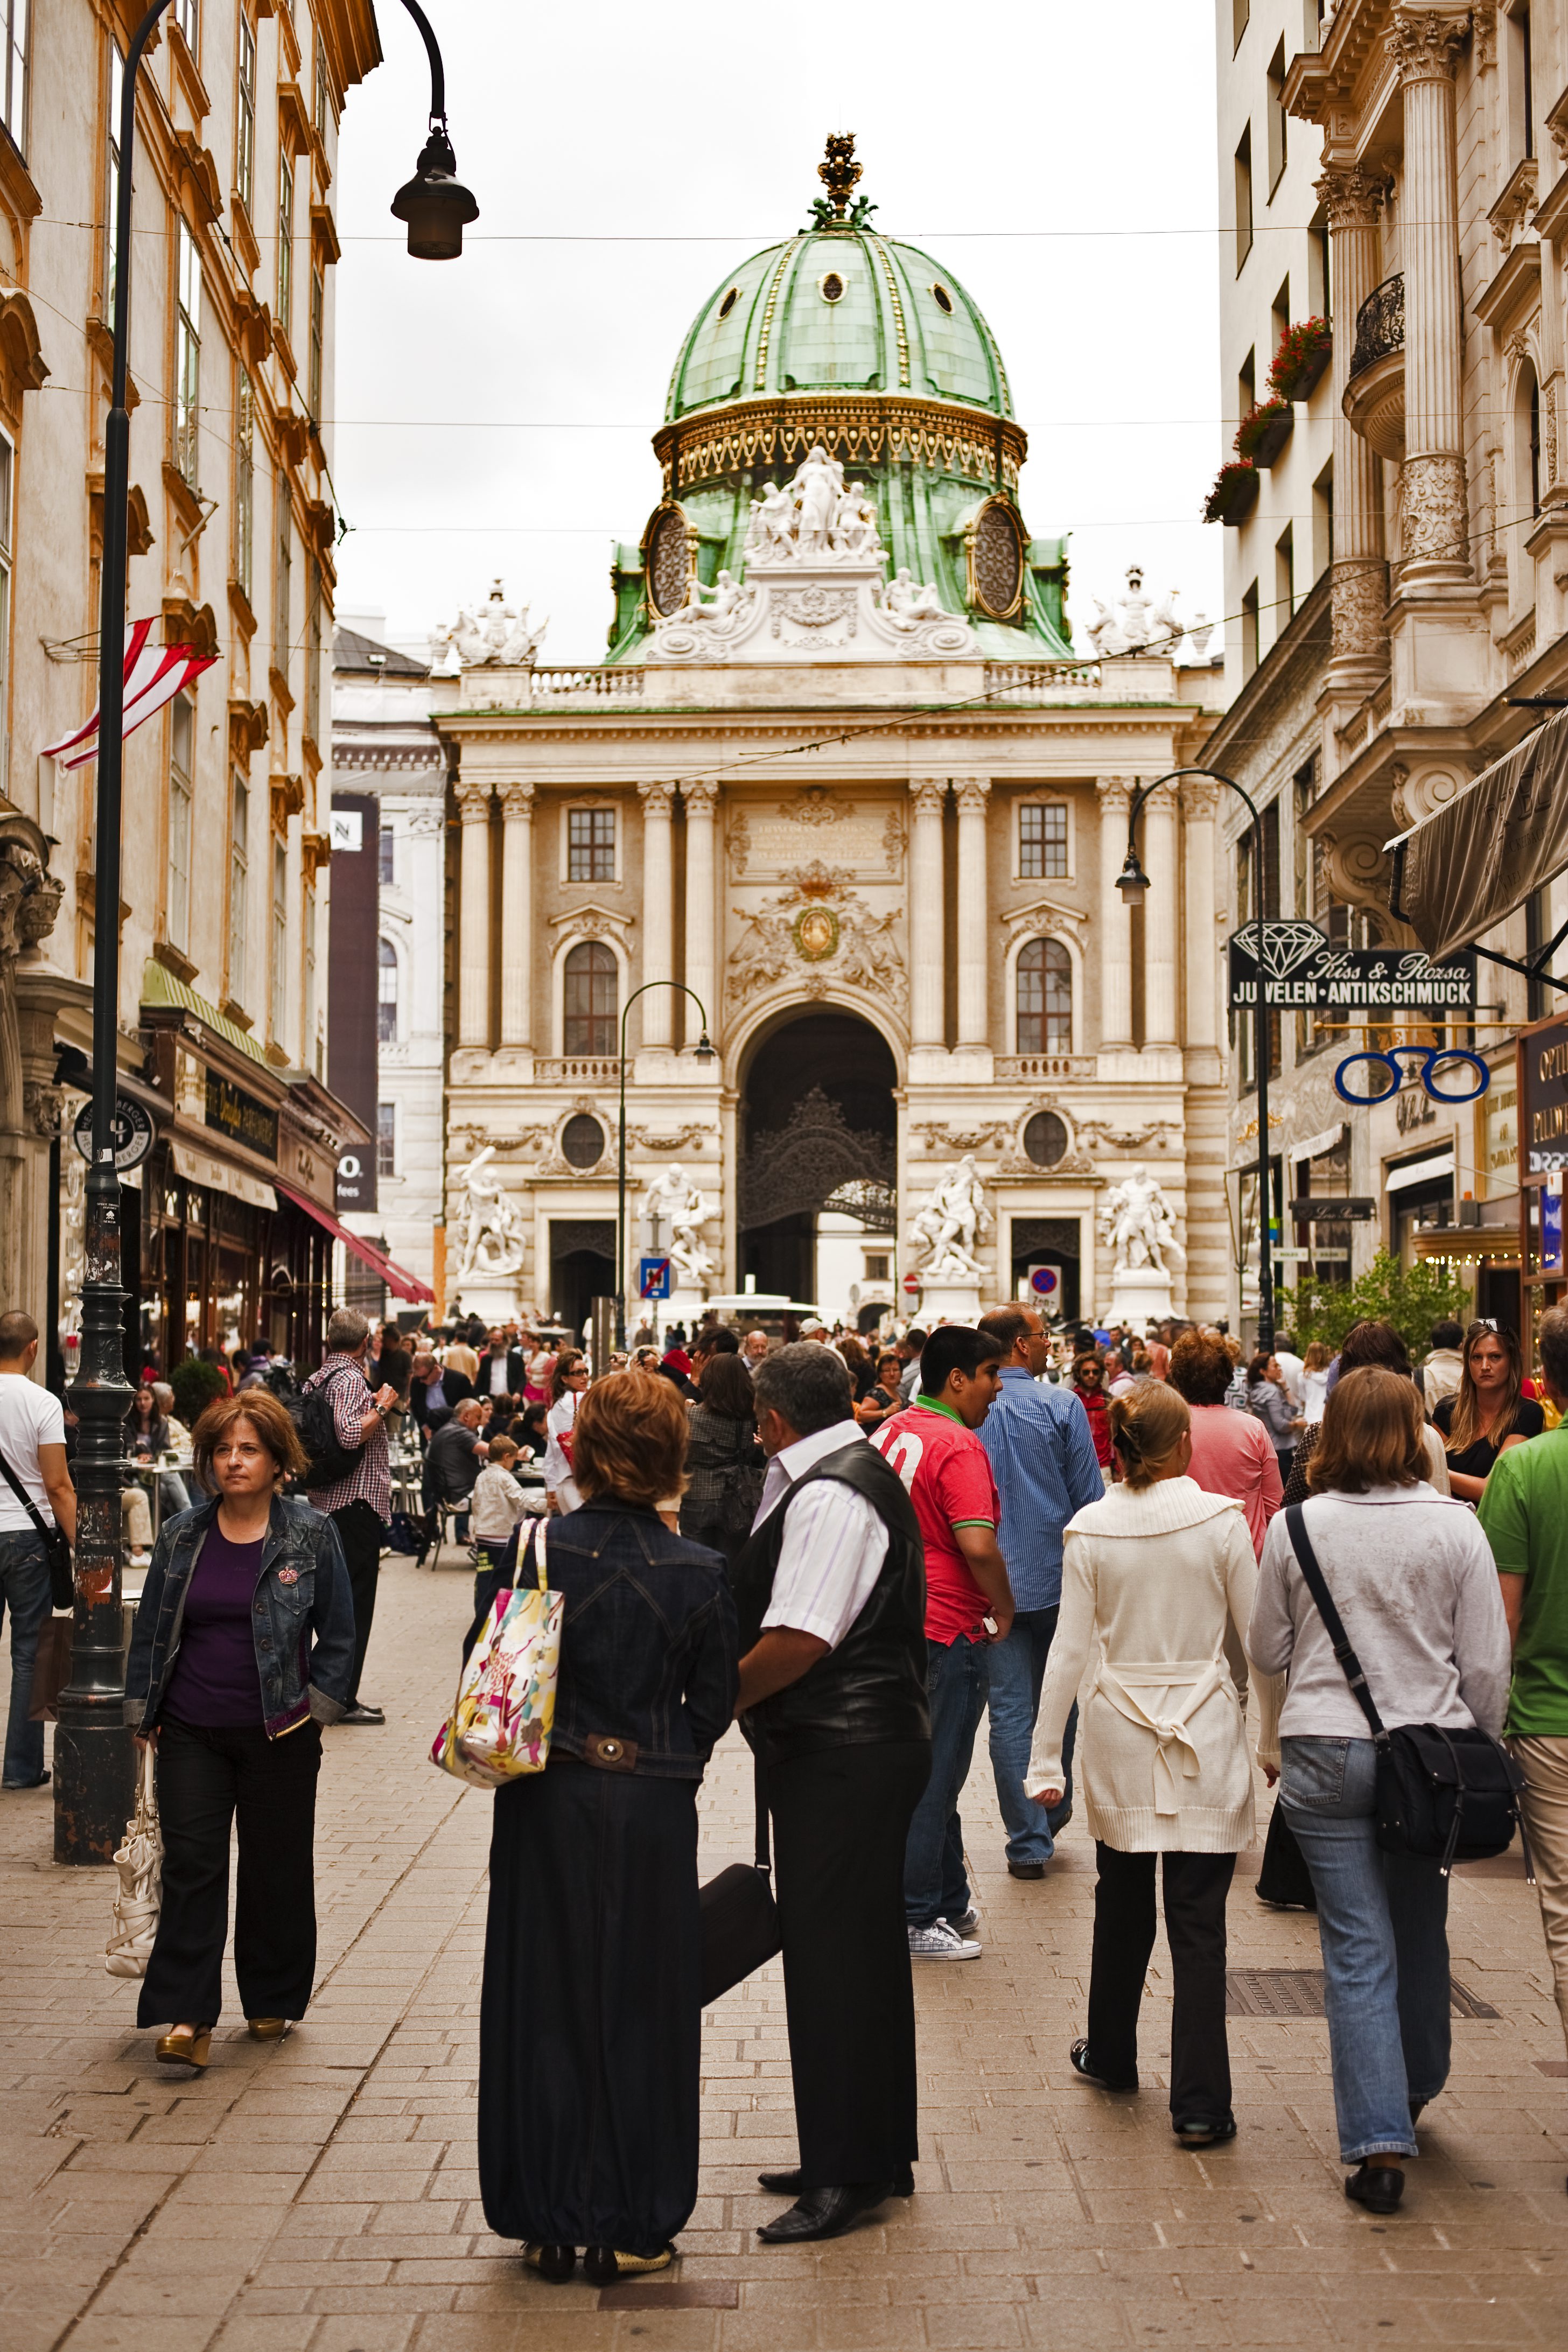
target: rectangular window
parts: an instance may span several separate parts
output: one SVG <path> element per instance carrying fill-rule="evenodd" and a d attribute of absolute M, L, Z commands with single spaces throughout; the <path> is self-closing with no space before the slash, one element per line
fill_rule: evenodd
<path fill-rule="evenodd" d="M 288 1016 L 288 861 L 285 845 L 274 839 L 272 867 L 271 979 L 271 1033 L 275 1041 L 282 1042 Z"/>
<path fill-rule="evenodd" d="M 574 882 L 614 881 L 616 877 L 616 813 L 614 809 L 572 809 L 568 814 L 568 880 Z"/>
<path fill-rule="evenodd" d="M 175 464 L 184 479 L 195 489 L 199 482 L 198 431 L 200 380 L 200 330 L 202 281 L 198 247 L 184 218 L 178 220 L 176 235 L 176 349 L 174 419 Z"/>
<path fill-rule="evenodd" d="M 19 152 L 26 156 L 27 141 L 27 85 L 31 0 L 0 0 L 0 16 L 5 34 L 4 95 L 4 121 L 5 129 Z"/>
<path fill-rule="evenodd" d="M 308 369 L 308 407 L 312 421 L 319 425 L 321 417 L 324 335 L 324 287 L 322 276 L 318 268 L 311 272 Z"/>
<path fill-rule="evenodd" d="M 1294 583 L 1293 527 L 1288 525 L 1276 545 L 1276 605 L 1274 633 L 1277 637 L 1289 624 L 1295 611 Z"/>
<path fill-rule="evenodd" d="M 307 887 L 303 893 L 304 961 L 304 1021 L 303 1060 L 306 1067 L 313 1068 L 318 1077 L 323 1076 L 321 1045 L 318 1034 L 316 983 L 316 896 L 312 887 Z"/>
<path fill-rule="evenodd" d="M 188 949 L 194 761 L 194 709 L 184 696 L 176 698 L 171 708 L 169 798 L 169 864 L 166 931 L 169 943 L 183 952 Z"/>
<path fill-rule="evenodd" d="M 286 335 L 291 332 L 292 245 L 294 230 L 294 180 L 290 159 L 280 153 L 279 166 L 277 287 L 277 312 L 279 322 Z"/>
<path fill-rule="evenodd" d="M 378 1176 L 392 1177 L 396 1175 L 396 1106 L 391 1103 L 378 1103 L 377 1109 L 376 1162 Z"/>
<path fill-rule="evenodd" d="M 248 860 L 248 785 L 237 769 L 233 772 L 229 893 L 229 931 L 228 994 L 232 1002 L 243 1005 L 246 998 Z"/>
<path fill-rule="evenodd" d="M 274 588 L 273 667 L 287 682 L 289 675 L 291 619 L 291 517 L 289 484 L 286 474 L 279 468 L 275 477 L 275 504 L 277 543 Z"/>
<path fill-rule="evenodd" d="M 1233 53 L 1238 48 L 1249 21 L 1249 0 L 1232 0 L 1233 31 Z"/>
<path fill-rule="evenodd" d="M 318 34 L 314 61 L 314 126 L 319 139 L 325 144 L 331 123 L 331 103 L 324 49 Z"/>
<path fill-rule="evenodd" d="M 378 832 L 379 881 L 382 886 L 392 887 L 395 885 L 395 835 L 384 815 L 381 821 Z"/>
<path fill-rule="evenodd" d="M 321 688 L 322 664 L 322 606 L 321 566 L 313 558 L 310 565 L 306 656 L 307 660 L 305 731 L 313 743 L 321 742 Z"/>
<path fill-rule="evenodd" d="M 237 368 L 235 457 L 236 480 L 234 562 L 236 578 L 247 601 L 252 597 L 254 535 L 254 392 L 248 372 L 242 362 Z"/>
<path fill-rule="evenodd" d="M 111 320 L 115 296 L 119 189 L 120 124 L 123 88 L 124 60 L 117 44 L 111 38 L 109 51 L 110 62 L 107 133 L 104 269 L 104 319 Z"/>
<path fill-rule="evenodd" d="M 1284 41 L 1281 36 L 1268 68 L 1268 157 L 1269 198 L 1270 202 L 1287 162 L 1288 121 L 1283 102 L 1283 89 L 1287 71 Z"/>
<path fill-rule="evenodd" d="M 390 941 L 384 938 L 378 941 L 377 1034 L 379 1043 L 395 1043 L 398 1035 L 398 986 L 399 973 L 396 954 Z"/>
<path fill-rule="evenodd" d="M 1241 664 L 1243 680 L 1249 678 L 1258 669 L 1259 656 L 1259 596 L 1258 583 L 1256 580 L 1244 593 L 1240 601 L 1241 644 Z"/>
<path fill-rule="evenodd" d="M 1065 803 L 1024 803 L 1019 810 L 1019 872 L 1021 878 L 1062 878 L 1068 875 L 1068 813 Z"/>
<path fill-rule="evenodd" d="M 886 1282 L 889 1278 L 889 1258 L 885 1255 L 867 1254 L 865 1260 L 865 1279 L 868 1282 Z"/>
<path fill-rule="evenodd" d="M 256 139 L 257 47 L 255 32 L 242 5 L 238 19 L 238 56 L 237 79 L 236 196 L 249 213 L 253 205 Z"/>
<path fill-rule="evenodd" d="M 1253 237 L 1252 157 L 1249 123 L 1243 134 L 1235 154 L 1235 207 L 1236 269 L 1238 276 L 1251 250 Z"/>
<path fill-rule="evenodd" d="M 1321 578 L 1331 563 L 1333 552 L 1333 472 L 1331 457 L 1312 486 L 1312 558 L 1314 580 Z"/>
<path fill-rule="evenodd" d="M 199 0 L 175 0 L 174 16 L 194 58 L 197 57 L 199 34 Z"/>

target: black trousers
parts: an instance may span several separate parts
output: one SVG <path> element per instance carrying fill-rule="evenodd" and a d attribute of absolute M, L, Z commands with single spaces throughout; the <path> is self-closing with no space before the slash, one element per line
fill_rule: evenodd
<path fill-rule="evenodd" d="M 238 1858 L 235 1962 L 243 2013 L 248 2017 L 303 2018 L 312 1990 L 316 1948 L 313 1874 L 313 1829 L 321 1727 L 311 1719 L 273 1741 L 260 1727 L 198 1727 L 164 1718 L 157 1745 L 157 1790 L 164 1850 L 159 1927 L 139 2000 L 138 2024 L 216 2023 L 221 2011 L 221 1965 L 226 1936 L 231 1826 L 238 1825 Z"/>
<path fill-rule="evenodd" d="M 1235 1853 L 1125 1853 L 1097 1843 L 1098 1867 L 1088 2032 L 1090 2059 L 1095 2071 L 1119 2083 L 1136 2077 L 1138 2014 L 1156 1930 L 1155 1864 L 1163 1861 L 1165 1923 L 1172 1958 L 1174 1999 L 1170 2073 L 1170 2108 L 1175 2121 L 1226 2120 L 1231 2116 L 1231 2080 L 1225 2011 L 1226 1904 L 1235 1867 Z"/>
<path fill-rule="evenodd" d="M 340 1507 L 330 1514 L 340 1536 L 346 1560 L 355 1622 L 355 1647 L 347 1704 L 352 1706 L 359 1698 L 360 1681 L 374 1615 L 381 1552 L 386 1531 L 382 1520 L 369 1503 L 360 1498 Z"/>
<path fill-rule="evenodd" d="M 929 1741 L 908 1741 L 831 1748 L 767 1766 L 767 1795 L 775 1842 L 777 1891 L 800 2166 L 805 2188 L 889 2180 L 917 2158 L 918 2141 L 915 2019 L 903 1892 L 904 1854 L 910 1822 L 931 1770 Z"/>

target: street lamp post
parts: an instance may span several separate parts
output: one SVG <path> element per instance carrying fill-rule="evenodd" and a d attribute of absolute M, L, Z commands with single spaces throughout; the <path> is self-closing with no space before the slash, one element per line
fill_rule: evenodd
<path fill-rule="evenodd" d="M 1270 1163 L 1268 1125 L 1269 1016 L 1266 1000 L 1266 961 L 1263 953 L 1265 921 L 1262 907 L 1265 869 L 1261 814 L 1247 792 L 1227 774 L 1203 767 L 1183 767 L 1135 791 L 1130 807 L 1126 858 L 1117 886 L 1125 902 L 1141 902 L 1151 885 L 1137 856 L 1136 822 L 1146 801 L 1163 785 L 1186 775 L 1203 775 L 1226 785 L 1243 801 L 1250 814 L 1259 940 L 1258 992 L 1253 1010 L 1258 1118 L 1257 1180 L 1258 1188 L 1259 1246 L 1258 1343 L 1259 1349 L 1272 1351 L 1275 1335 L 1273 1263 L 1269 1223 Z"/>
<path fill-rule="evenodd" d="M 616 1310 L 617 1350 L 626 1349 L 626 1026 L 631 1008 L 642 994 L 654 988 L 668 987 L 689 997 L 698 1009 L 700 1026 L 700 1039 L 694 1050 L 696 1060 L 706 1065 L 717 1057 L 708 1034 L 706 1011 L 695 991 L 683 983 L 656 979 L 644 983 L 628 996 L 621 1014 L 619 1033 L 619 1097 L 617 1136 L 617 1195 Z"/>
<path fill-rule="evenodd" d="M 133 34 L 124 61 L 119 131 L 111 402 L 105 427 L 99 673 L 94 920 L 91 1158 L 87 1181 L 80 1355 L 69 1398 L 79 1426 L 75 1476 L 79 1494 L 71 1677 L 58 1699 L 54 1759 L 55 1859 L 63 1864 L 100 1864 L 110 1861 L 134 1793 L 131 1736 L 124 1721 L 121 1490 L 123 1422 L 132 1392 L 124 1374 L 126 1296 L 121 1286 L 121 1195 L 113 1150 L 119 1024 L 124 653 L 128 560 L 129 419 L 126 397 L 132 259 L 131 241 L 137 78 L 149 41 L 171 0 L 153 0 Z M 434 34 L 416 0 L 403 0 L 424 36 L 433 68 L 430 134 L 411 181 L 395 201 L 397 216 L 409 220 L 409 252 L 438 259 L 461 252 L 461 225 L 479 215 L 473 195 L 458 183 L 446 122 L 443 72 Z"/>

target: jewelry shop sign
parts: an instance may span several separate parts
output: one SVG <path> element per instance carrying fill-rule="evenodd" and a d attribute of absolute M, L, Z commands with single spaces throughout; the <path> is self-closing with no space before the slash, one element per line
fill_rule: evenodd
<path fill-rule="evenodd" d="M 1568 1020 L 1556 1016 L 1521 1031 L 1517 1039 L 1521 1186 L 1538 1184 L 1568 1167 Z"/>
<path fill-rule="evenodd" d="M 1435 1018 L 1474 1009 L 1477 1000 L 1476 963 L 1473 954 L 1461 954 L 1436 964 L 1421 950 L 1398 948 L 1353 949 L 1336 946 L 1317 923 L 1293 919 L 1247 923 L 1229 940 L 1229 1006 L 1234 1012 L 1254 1008 L 1261 983 L 1267 1008 L 1339 1014 L 1357 1013 L 1415 1013 Z"/>

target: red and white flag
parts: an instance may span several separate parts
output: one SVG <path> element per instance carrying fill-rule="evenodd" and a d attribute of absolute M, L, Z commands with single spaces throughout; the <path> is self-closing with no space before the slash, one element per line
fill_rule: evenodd
<path fill-rule="evenodd" d="M 132 623 L 127 629 L 124 667 L 122 740 L 153 716 L 216 660 L 216 656 L 202 656 L 187 645 L 158 646 L 148 643 L 155 622 L 151 619 Z M 44 755 L 57 759 L 68 772 L 87 764 L 98 757 L 100 716 L 97 708 L 84 727 L 44 751 Z"/>

